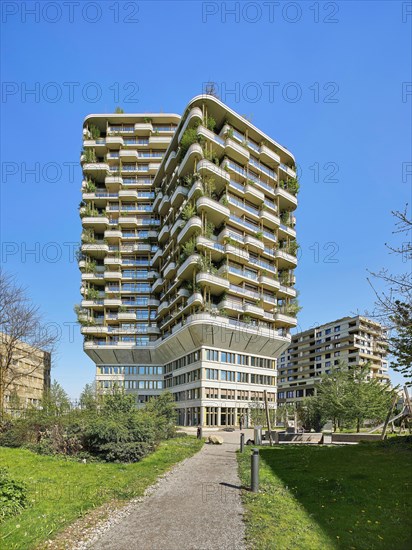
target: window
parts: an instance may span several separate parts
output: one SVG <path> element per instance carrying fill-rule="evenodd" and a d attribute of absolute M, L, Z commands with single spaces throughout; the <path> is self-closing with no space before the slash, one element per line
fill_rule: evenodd
<path fill-rule="evenodd" d="M 209 361 L 218 361 L 219 359 L 219 352 L 215 350 L 207 349 L 206 352 L 206 359 Z"/>
<path fill-rule="evenodd" d="M 241 372 L 237 372 L 237 382 L 246 383 L 248 382 L 248 374 L 246 373 Z"/>
<path fill-rule="evenodd" d="M 218 380 L 218 370 L 216 369 L 206 369 L 206 378 L 209 379 L 214 380 Z"/>
<path fill-rule="evenodd" d="M 339 332 L 340 330 L 340 324 L 339 326 L 335 326 L 334 328 L 334 332 Z"/>
<path fill-rule="evenodd" d="M 235 353 L 221 352 L 221 362 L 226 363 L 230 363 L 235 364 Z"/>
<path fill-rule="evenodd" d="M 332 330 L 331 328 L 325 330 L 325 335 L 327 335 L 331 334 Z"/>

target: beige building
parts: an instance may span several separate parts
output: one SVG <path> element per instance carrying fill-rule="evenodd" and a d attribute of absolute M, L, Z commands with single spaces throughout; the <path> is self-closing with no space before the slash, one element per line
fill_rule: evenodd
<path fill-rule="evenodd" d="M 278 360 L 278 403 L 292 403 L 314 394 L 315 383 L 319 381 L 321 376 L 328 373 L 342 361 L 351 367 L 370 364 L 370 377 L 389 382 L 388 369 L 388 364 L 386 360 L 387 350 L 387 336 L 386 329 L 376 322 L 361 316 L 353 316 L 340 319 L 293 335 L 291 344 L 287 350 L 283 352 Z"/>
<path fill-rule="evenodd" d="M 297 265 L 295 219 L 297 184 L 294 158 L 290 152 L 214 97 L 202 94 L 188 104 L 183 116 L 159 114 L 141 115 L 90 115 L 84 122 L 83 180 L 81 269 L 83 299 L 79 311 L 85 351 L 96 362 L 98 387 L 109 389 L 115 384 L 135 393 L 140 403 L 168 388 L 174 394 L 181 425 L 236 425 L 242 415 L 247 419 L 250 406 L 262 400 L 266 389 L 271 407 L 276 405 L 276 358 L 290 343 L 290 329 L 296 326 L 297 311 L 294 270 Z"/>
<path fill-rule="evenodd" d="M 38 407 L 44 395 L 44 391 L 50 388 L 50 381 L 51 357 L 50 353 L 31 347 L 24 343 L 22 343 L 15 347 L 11 363 L 5 368 L 6 357 L 8 353 L 7 346 L 7 335 L 1 333 L 0 342 L 0 362 L 2 369 L 0 376 L 0 393 L 3 397 L 4 409 L 7 412 L 12 412 L 17 409 L 26 408 L 31 406 Z"/>

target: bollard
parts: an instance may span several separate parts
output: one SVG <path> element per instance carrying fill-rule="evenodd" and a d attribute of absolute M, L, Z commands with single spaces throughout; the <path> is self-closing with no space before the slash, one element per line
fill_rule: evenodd
<path fill-rule="evenodd" d="M 252 448 L 251 463 L 251 491 L 254 492 L 258 492 L 259 486 L 259 449 L 255 448 L 253 450 Z"/>
<path fill-rule="evenodd" d="M 240 453 L 243 453 L 244 449 L 244 433 L 241 433 L 240 436 Z"/>
<path fill-rule="evenodd" d="M 202 426 L 199 426 L 198 429 L 198 439 L 202 439 L 203 437 L 203 430 Z"/>

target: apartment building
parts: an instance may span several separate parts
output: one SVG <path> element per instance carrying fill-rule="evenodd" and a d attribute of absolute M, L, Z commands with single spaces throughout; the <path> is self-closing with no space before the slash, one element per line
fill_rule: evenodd
<path fill-rule="evenodd" d="M 276 405 L 276 357 L 290 344 L 290 329 L 296 325 L 297 309 L 294 272 L 297 250 L 294 211 L 297 205 L 297 184 L 294 159 L 291 153 L 213 96 L 204 95 L 193 98 L 182 116 L 160 114 L 130 115 L 122 114 L 90 115 L 84 121 L 82 165 L 84 176 L 81 212 L 83 229 L 80 262 L 83 299 L 77 313 L 85 338 L 84 349 L 96 364 L 96 380 L 103 391 L 116 385 L 136 394 L 140 404 L 167 388 L 174 394 L 181 425 L 235 426 L 242 414 L 246 420 L 250 407 L 262 400 L 266 389 L 271 408 Z"/>
<path fill-rule="evenodd" d="M 287 350 L 283 352 L 278 360 L 278 403 L 292 403 L 300 401 L 306 397 L 314 395 L 316 382 L 320 380 L 322 375 L 330 373 L 332 369 L 338 367 L 341 361 L 352 367 L 370 364 L 370 377 L 379 379 L 385 382 L 389 381 L 388 364 L 385 358 L 387 354 L 387 331 L 382 325 L 363 316 L 353 316 L 340 319 L 293 335 L 291 344 Z"/>
<path fill-rule="evenodd" d="M 3 365 L 3 371 L 0 377 L 0 395 L 2 395 L 4 411 L 10 413 L 14 413 L 19 410 L 30 407 L 38 407 L 43 399 L 44 392 L 50 388 L 51 355 L 48 352 L 29 346 L 25 342 L 13 343 L 12 348 L 9 344 L 9 337 L 4 333 L 0 333 L 0 362 L 3 362 L 2 355 L 6 356 L 10 354 L 12 356 L 11 363 L 7 365 L 7 370 Z"/>

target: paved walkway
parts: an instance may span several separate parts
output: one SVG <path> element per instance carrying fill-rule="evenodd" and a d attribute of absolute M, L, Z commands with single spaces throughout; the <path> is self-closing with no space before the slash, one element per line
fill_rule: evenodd
<path fill-rule="evenodd" d="M 90 547 L 96 550 L 244 550 L 244 527 L 242 519 L 243 513 L 240 495 L 240 481 L 237 474 L 237 464 L 235 452 L 239 445 L 239 430 L 232 432 L 210 432 L 224 438 L 224 445 L 205 445 L 199 453 L 175 468 L 170 475 L 162 479 L 157 489 L 141 503 L 137 503 L 129 515 L 111 528 L 96 542 Z M 245 430 L 245 440 L 252 436 L 252 430 Z M 204 433 L 204 437 L 208 437 L 209 431 Z"/>

